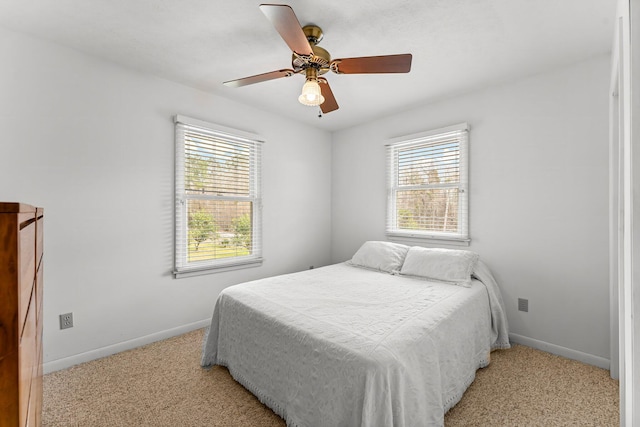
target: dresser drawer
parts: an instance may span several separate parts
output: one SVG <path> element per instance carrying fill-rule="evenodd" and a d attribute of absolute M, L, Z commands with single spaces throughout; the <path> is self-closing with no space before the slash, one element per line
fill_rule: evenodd
<path fill-rule="evenodd" d="M 28 308 L 26 320 L 24 326 L 22 337 L 19 346 L 19 393 L 19 402 L 20 426 L 26 425 L 28 415 L 32 381 L 34 374 L 34 367 L 38 361 L 36 335 L 37 328 L 36 319 L 35 304 L 30 304 Z"/>
<path fill-rule="evenodd" d="M 43 304 L 43 274 L 44 266 L 42 261 L 38 270 L 36 274 L 35 289 L 34 291 L 36 307 L 36 319 L 38 324 L 42 324 Z M 41 330 L 38 333 L 38 338 L 41 339 Z"/>
<path fill-rule="evenodd" d="M 42 352 L 40 352 L 38 356 L 38 363 L 36 367 L 34 367 L 34 377 L 32 381 L 31 392 L 31 396 L 32 406 L 36 409 L 34 418 L 35 426 L 42 426 L 41 417 L 41 410 L 42 406 L 43 390 L 43 375 Z"/>
<path fill-rule="evenodd" d="M 43 252 L 43 236 L 44 218 L 42 215 L 42 210 L 38 209 L 37 215 L 36 230 L 36 269 L 40 268 Z"/>
<path fill-rule="evenodd" d="M 18 319 L 20 327 L 19 336 L 23 335 L 22 328 L 31 296 L 35 279 L 35 255 L 34 251 L 35 247 L 36 227 L 33 215 L 31 219 L 22 223 L 27 225 L 20 229 L 19 234 L 19 250 L 20 256 L 19 260 L 20 266 L 20 276 L 19 280 L 20 286 L 18 293 L 19 304 L 18 305 Z"/>

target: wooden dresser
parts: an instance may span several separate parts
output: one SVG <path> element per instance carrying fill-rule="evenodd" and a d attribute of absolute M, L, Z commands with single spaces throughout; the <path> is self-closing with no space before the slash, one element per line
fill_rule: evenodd
<path fill-rule="evenodd" d="M 41 426 L 42 390 L 42 340 L 43 232 L 43 210 L 26 204 L 0 202 L 0 427 L 11 426 Z"/>

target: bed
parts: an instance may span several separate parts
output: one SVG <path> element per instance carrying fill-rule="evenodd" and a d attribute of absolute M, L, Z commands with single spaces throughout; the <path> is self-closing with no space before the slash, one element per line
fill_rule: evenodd
<path fill-rule="evenodd" d="M 475 377 L 476 370 L 489 364 L 491 350 L 509 347 L 506 319 L 500 292 L 489 270 L 477 257 L 465 265 L 468 276 L 459 282 L 449 281 L 451 266 L 439 259 L 421 271 L 423 261 L 435 259 L 410 257 L 416 251 L 423 255 L 424 248 L 414 249 L 386 242 L 366 242 L 350 262 L 245 283 L 227 288 L 219 295 L 203 346 L 201 366 L 221 365 L 227 367 L 233 377 L 285 420 L 288 426 L 443 426 L 445 413 L 458 402 Z M 364 258 L 356 256 L 370 243 L 370 247 Z M 444 277 L 432 278 L 441 270 L 445 270 Z M 377 244 L 378 252 L 369 249 Z M 419 270 L 405 268 L 410 264 Z"/>

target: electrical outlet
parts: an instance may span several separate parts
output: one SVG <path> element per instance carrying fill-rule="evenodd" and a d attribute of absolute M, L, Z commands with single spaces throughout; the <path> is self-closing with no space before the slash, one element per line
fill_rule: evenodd
<path fill-rule="evenodd" d="M 67 314 L 63 314 L 59 315 L 60 325 L 60 329 L 65 329 L 73 327 L 73 314 L 71 313 L 65 313 Z"/>
<path fill-rule="evenodd" d="M 526 299 L 518 298 L 518 309 L 519 311 L 528 312 L 528 299 Z"/>

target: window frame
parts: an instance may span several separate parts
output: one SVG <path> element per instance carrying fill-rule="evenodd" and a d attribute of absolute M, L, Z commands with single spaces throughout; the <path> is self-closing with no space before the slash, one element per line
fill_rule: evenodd
<path fill-rule="evenodd" d="M 259 135 L 203 121 L 180 115 L 176 115 L 174 119 L 175 129 L 175 200 L 174 243 L 174 277 L 179 278 L 192 276 L 260 266 L 263 260 L 262 253 L 262 191 L 261 187 L 262 149 L 263 140 Z M 188 127 L 192 131 L 200 131 L 204 134 L 222 139 L 227 143 L 249 145 L 251 149 L 250 172 L 250 187 L 249 196 L 206 195 L 188 194 L 185 189 L 185 146 L 184 127 Z M 252 251 L 250 255 L 221 258 L 209 260 L 193 261 L 188 261 L 188 225 L 187 200 L 217 200 L 250 201 L 252 205 Z"/>
<path fill-rule="evenodd" d="M 469 230 L 469 133 L 470 127 L 466 122 L 454 125 L 390 139 L 386 145 L 387 203 L 386 235 L 390 240 L 427 242 L 428 243 L 440 243 L 464 246 L 468 246 L 471 241 Z M 459 133 L 458 137 L 460 157 L 458 162 L 459 166 L 459 183 L 446 185 L 441 184 L 431 185 L 427 184 L 411 186 L 411 189 L 444 188 L 458 188 L 458 216 L 459 232 L 450 232 L 424 231 L 412 229 L 400 229 L 397 225 L 397 193 L 403 188 L 398 182 L 398 150 L 424 145 L 431 140 L 433 145 L 438 144 L 438 139 L 443 138 L 447 135 Z"/>

